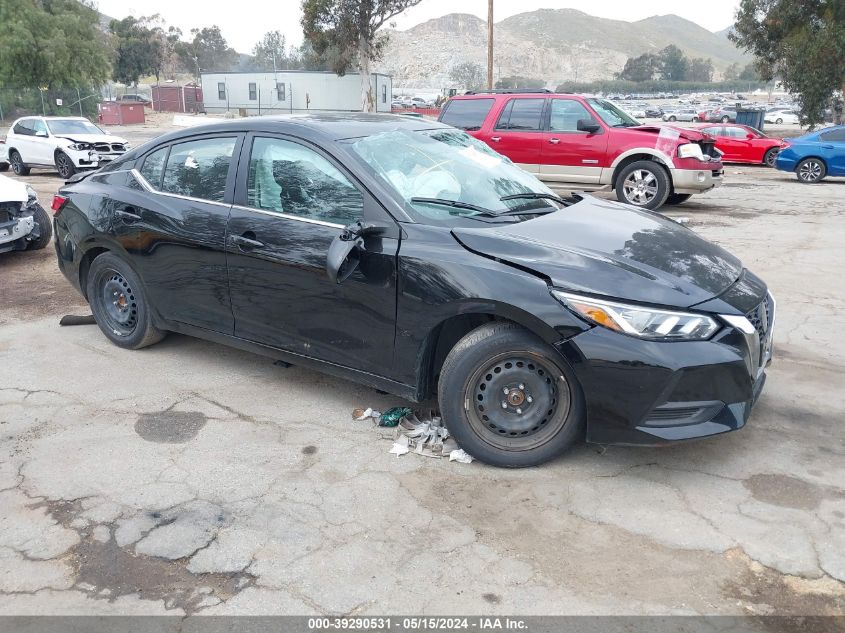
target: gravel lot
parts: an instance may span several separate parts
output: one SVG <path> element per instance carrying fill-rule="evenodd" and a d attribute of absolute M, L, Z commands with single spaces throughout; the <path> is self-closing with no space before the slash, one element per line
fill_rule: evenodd
<path fill-rule="evenodd" d="M 0 255 L 0 614 L 272 613 L 733 614 L 845 614 L 845 388 L 845 316 L 845 179 L 806 187 L 790 175 L 758 167 L 728 166 L 725 186 L 668 212 L 691 219 L 688 226 L 731 250 L 769 283 L 779 303 L 774 360 L 765 392 L 744 431 L 658 450 L 580 445 L 564 458 L 540 468 L 515 471 L 388 454 L 391 443 L 378 429 L 349 417 L 355 406 L 385 408 L 403 402 L 359 386 L 293 367 L 285 370 L 260 357 L 174 334 L 150 349 L 131 353 L 110 345 L 95 326 L 58 327 L 62 314 L 87 314 L 87 307 L 57 271 L 53 250 Z M 47 205 L 60 182 L 54 174 L 36 171 L 28 178 Z M 143 127 L 112 130 L 137 142 L 164 130 L 165 119 Z"/>

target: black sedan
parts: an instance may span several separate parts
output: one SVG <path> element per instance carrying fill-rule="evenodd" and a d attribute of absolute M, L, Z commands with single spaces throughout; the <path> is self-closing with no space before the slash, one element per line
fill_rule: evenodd
<path fill-rule="evenodd" d="M 742 428 L 762 387 L 770 358 L 774 303 L 764 283 L 727 252 L 658 214 L 587 196 L 563 200 L 528 173 L 463 132 L 431 121 L 388 115 L 323 115 L 239 119 L 168 134 L 61 188 L 53 203 L 58 263 L 65 276 L 87 298 L 103 334 L 120 347 L 138 349 L 159 341 L 168 331 L 181 332 L 325 371 L 419 402 L 437 395 L 445 422 L 460 445 L 478 459 L 500 466 L 530 466 L 556 457 L 575 441 L 654 445 Z"/>

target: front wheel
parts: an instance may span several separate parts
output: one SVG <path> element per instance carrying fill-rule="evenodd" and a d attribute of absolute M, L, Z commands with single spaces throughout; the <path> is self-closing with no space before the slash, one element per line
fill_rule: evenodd
<path fill-rule="evenodd" d="M 727 123 L 730 121 L 730 117 L 726 116 L 724 116 L 721 118 L 721 122 L 723 123 Z"/>
<path fill-rule="evenodd" d="M 10 166 L 9 163 L 5 162 L 0 162 L 0 172 L 7 172 Z"/>
<path fill-rule="evenodd" d="M 76 171 L 76 168 L 69 156 L 63 152 L 57 151 L 55 155 L 55 165 L 58 173 L 61 178 L 66 180 L 73 176 Z"/>
<path fill-rule="evenodd" d="M 826 165 L 820 159 L 814 158 L 807 158 L 798 163 L 796 170 L 798 180 L 803 183 L 811 184 L 819 182 L 825 178 L 826 174 Z"/>
<path fill-rule="evenodd" d="M 119 347 L 130 349 L 139 349 L 155 343 L 164 338 L 164 333 L 153 325 L 150 306 L 147 301 L 140 279 L 130 266 L 119 257 L 109 252 L 95 258 L 88 273 L 87 290 L 87 297 L 97 324 L 109 340 Z"/>
<path fill-rule="evenodd" d="M 656 209 L 664 204 L 670 192 L 670 186 L 668 173 L 659 163 L 649 160 L 635 161 L 623 169 L 618 175 L 615 186 L 617 199 L 621 202 L 652 210 Z"/>
<path fill-rule="evenodd" d="M 44 248 L 50 243 L 52 236 L 52 222 L 50 217 L 44 209 L 40 205 L 36 203 L 33 210 L 33 216 L 34 222 L 38 231 L 38 237 L 27 243 L 27 250 L 39 250 Z"/>
<path fill-rule="evenodd" d="M 774 122 L 779 125 L 783 124 L 783 119 L 781 118 L 779 118 Z"/>
<path fill-rule="evenodd" d="M 776 161 L 779 151 L 777 148 L 771 148 L 765 153 L 763 162 L 765 166 L 771 167 L 775 166 Z"/>
<path fill-rule="evenodd" d="M 524 467 L 538 465 L 558 456 L 584 435 L 585 408 L 583 395 L 573 372 L 556 351 L 528 331 L 512 323 L 490 323 L 477 328 L 462 338 L 448 354 L 441 371 L 438 388 L 438 397 L 445 424 L 459 445 L 476 459 L 499 467 Z"/>
<path fill-rule="evenodd" d="M 675 122 L 677 121 L 677 117 L 673 116 L 670 116 L 668 120 L 670 121 L 668 122 Z"/>
<path fill-rule="evenodd" d="M 692 118 L 692 122 L 696 123 L 700 121 L 699 117 L 695 116 Z"/>

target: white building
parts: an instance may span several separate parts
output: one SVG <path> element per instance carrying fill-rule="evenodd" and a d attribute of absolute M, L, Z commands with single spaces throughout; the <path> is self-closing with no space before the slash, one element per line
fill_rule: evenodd
<path fill-rule="evenodd" d="M 332 72 L 286 70 L 282 71 L 202 73 L 201 78 L 205 111 L 215 113 L 245 109 L 248 114 L 278 114 L 290 112 L 317 111 L 361 111 L 361 82 L 359 74 L 355 73 L 340 77 Z M 389 75 L 371 74 L 371 83 L 378 112 L 390 112 L 392 97 L 392 80 Z"/>

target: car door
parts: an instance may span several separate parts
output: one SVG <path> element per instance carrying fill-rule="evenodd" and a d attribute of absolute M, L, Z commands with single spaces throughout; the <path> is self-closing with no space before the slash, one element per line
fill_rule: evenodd
<path fill-rule="evenodd" d="M 22 119 L 14 125 L 13 130 L 14 137 L 11 139 L 7 139 L 7 143 L 20 154 L 22 161 L 26 164 L 34 164 L 35 152 L 33 140 L 35 132 L 33 124 L 33 119 Z"/>
<path fill-rule="evenodd" d="M 725 145 L 729 150 L 729 156 L 724 157 L 726 160 L 740 162 L 761 162 L 762 157 L 755 160 L 751 141 L 747 138 L 748 132 L 743 128 L 735 126 L 727 125 L 724 127 Z"/>
<path fill-rule="evenodd" d="M 516 97 L 507 101 L 491 130 L 487 129 L 484 134 L 478 137 L 486 142 L 496 151 L 504 155 L 530 173 L 539 174 L 542 137 L 542 127 L 546 98 Z"/>
<path fill-rule="evenodd" d="M 609 166 L 607 160 L 608 133 L 582 103 L 574 99 L 561 97 L 551 99 L 548 129 L 542 134 L 540 176 L 542 180 L 551 184 L 558 182 L 583 183 L 599 183 L 603 169 Z M 600 130 L 594 134 L 578 130 L 578 120 L 588 120 L 600 125 Z"/>
<path fill-rule="evenodd" d="M 234 322 L 229 298 L 225 251 L 225 232 L 233 196 L 235 172 L 231 161 L 240 149 L 242 137 L 235 133 L 200 136 L 159 146 L 142 157 L 132 175 L 134 180 L 124 189 L 113 191 L 109 206 L 112 216 L 112 234 L 128 254 L 131 263 L 143 280 L 151 303 L 165 320 L 232 335 Z"/>
<path fill-rule="evenodd" d="M 54 163 L 54 140 L 50 138 L 50 134 L 46 123 L 41 119 L 32 119 L 32 124 L 34 135 L 30 137 L 31 148 L 30 151 L 33 157 L 30 162 L 44 165 L 49 165 Z"/>
<path fill-rule="evenodd" d="M 399 247 L 399 228 L 383 208 L 329 153 L 301 139 L 283 135 L 256 134 L 248 137 L 240 163 L 236 199 L 228 225 L 226 245 L 230 293 L 237 337 L 348 367 L 385 375 L 392 363 L 395 329 L 397 255 Z M 326 269 L 329 247 L 345 226 L 360 220 L 377 222 L 386 227 L 384 234 L 367 237 L 357 270 L 341 284 L 330 281 Z"/>
<path fill-rule="evenodd" d="M 819 139 L 824 157 L 828 166 L 828 173 L 833 176 L 845 176 L 845 127 L 843 127 L 820 133 Z"/>

